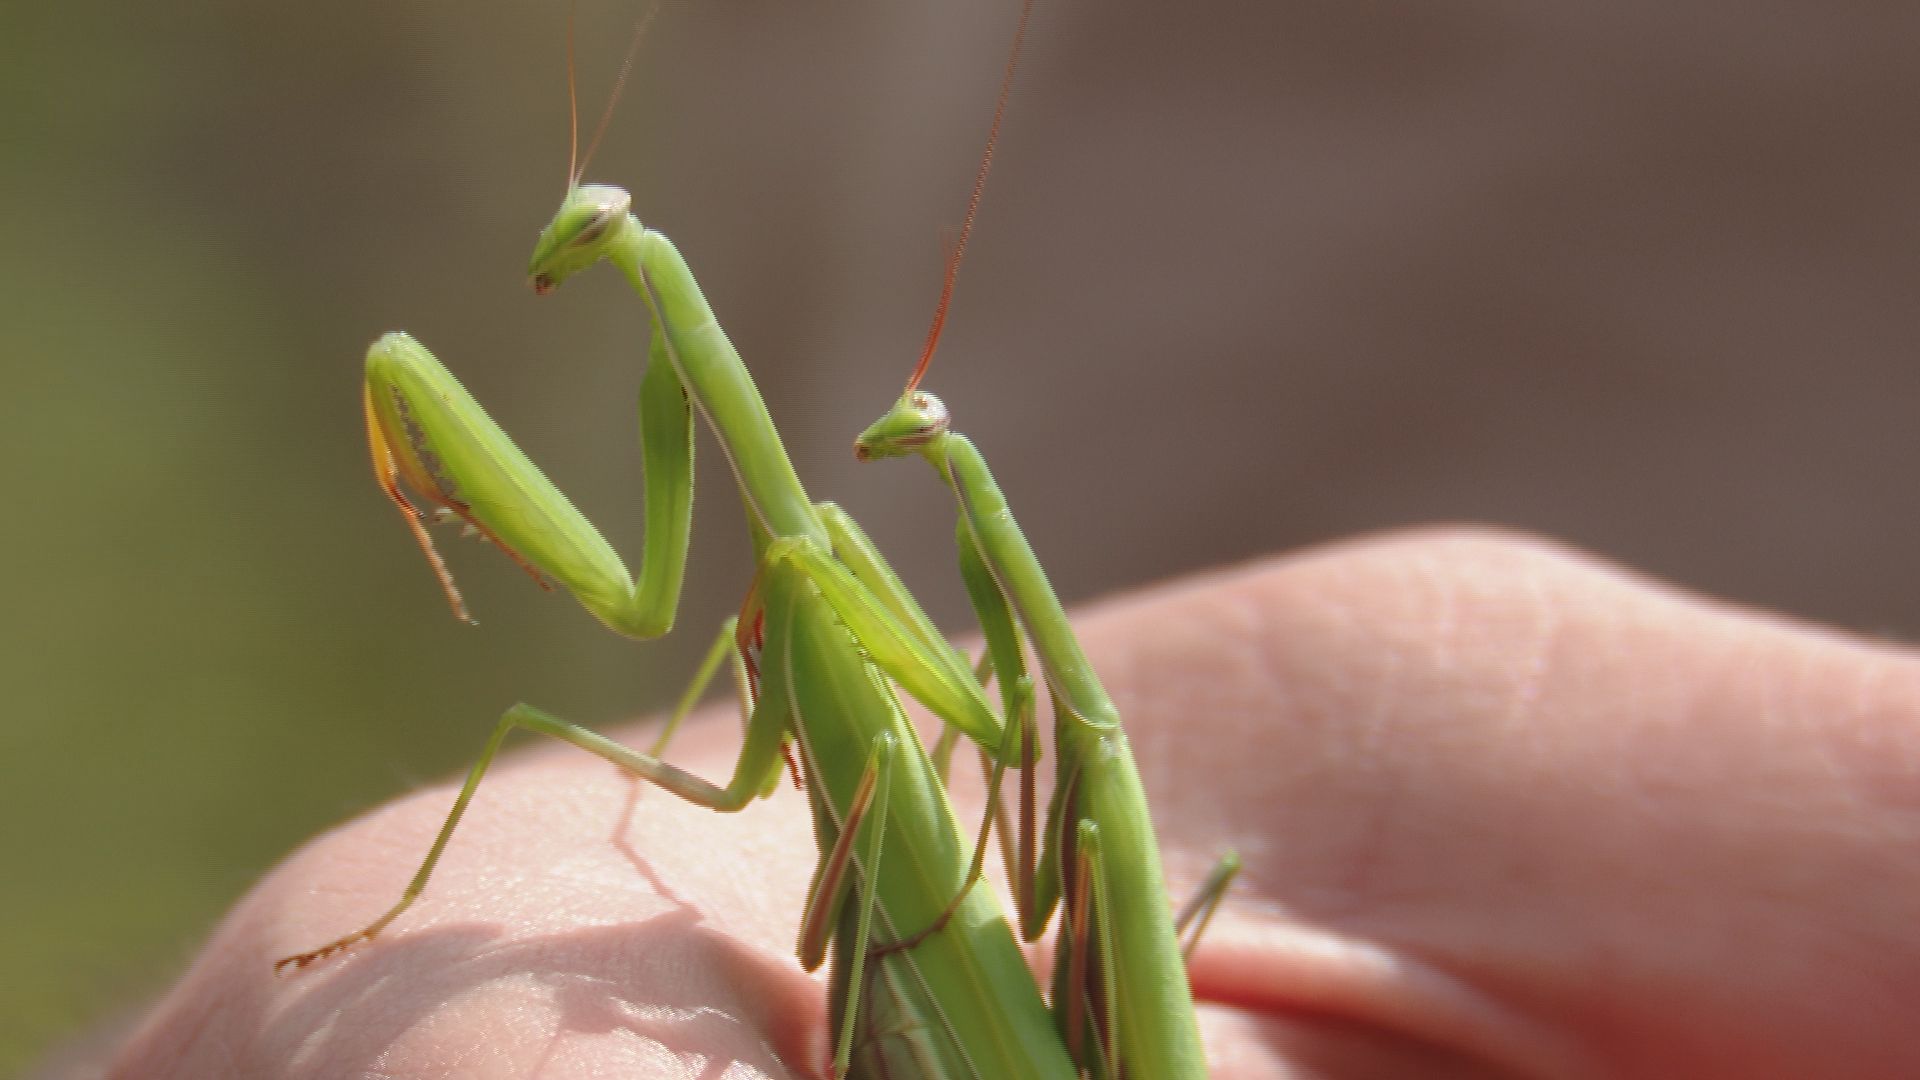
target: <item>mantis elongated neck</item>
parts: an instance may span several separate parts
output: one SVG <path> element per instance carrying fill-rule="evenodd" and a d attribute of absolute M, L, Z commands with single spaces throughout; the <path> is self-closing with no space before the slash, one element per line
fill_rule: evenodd
<path fill-rule="evenodd" d="M 642 227 L 630 216 L 627 230 L 606 254 L 654 311 L 666 344 L 667 359 L 674 365 L 683 386 L 713 430 L 739 482 L 750 514 L 773 537 L 809 537 L 827 545 L 828 539 L 811 502 L 790 461 L 764 402 L 738 353 L 719 324 L 680 252 L 664 234 Z"/>
<path fill-rule="evenodd" d="M 929 438 L 920 450 L 953 489 L 983 553 L 1025 626 L 1053 689 L 1080 720 L 1097 729 L 1118 729 L 1118 714 L 1074 635 L 1064 610 L 979 450 L 961 433 L 943 432 Z"/>

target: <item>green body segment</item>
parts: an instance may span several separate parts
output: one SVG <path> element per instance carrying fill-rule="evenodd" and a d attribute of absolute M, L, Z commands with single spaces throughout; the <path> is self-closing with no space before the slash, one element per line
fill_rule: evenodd
<path fill-rule="evenodd" d="M 832 1025 L 851 1037 L 851 1075 L 892 1078 L 1002 1077 L 1065 1080 L 1076 1075 L 1012 932 L 987 886 L 968 882 L 968 848 L 934 772 L 881 670 L 940 714 L 997 743 L 1001 727 L 965 666 L 849 519 L 808 501 L 758 393 L 674 245 L 627 214 L 625 193 L 599 188 L 577 190 L 542 239 L 535 284 L 546 289 L 604 256 L 621 268 L 653 310 L 655 330 L 641 406 L 648 500 L 647 551 L 637 586 L 611 548 L 426 350 L 402 334 L 384 336 L 369 353 L 367 391 L 377 467 L 384 448 L 394 472 L 421 496 L 459 515 L 531 569 L 554 577 L 608 626 L 639 637 L 664 632 L 673 620 L 691 502 L 689 403 L 707 417 L 729 458 L 753 520 L 761 610 L 761 676 L 740 758 L 724 788 L 527 706 L 508 711 L 406 897 L 368 930 L 287 962 L 303 965 L 380 931 L 420 892 L 503 735 L 515 726 L 564 738 L 696 803 L 723 810 L 742 808 L 779 777 L 782 741 L 791 738 L 801 761 L 822 853 L 835 850 L 868 762 L 885 762 L 884 802 L 869 811 L 876 845 L 842 877 L 818 875 L 844 884 L 809 904 L 827 904 L 834 972 Z M 802 940 L 801 955 L 819 955 L 813 943 Z M 671 555 L 672 574 L 652 569 Z"/>
<path fill-rule="evenodd" d="M 862 459 L 918 454 L 930 461 L 954 494 L 960 510 L 963 567 L 1003 681 L 1018 657 L 1018 640 L 986 592 L 996 591 L 1030 639 L 1055 706 L 1056 786 L 1034 888 L 1036 896 L 1023 912 L 1026 936 L 1036 936 L 1058 901 L 1067 905 L 1056 964 L 1053 1008 L 1077 1061 L 1095 1075 L 1198 1080 L 1207 1075 L 1192 995 L 1171 911 L 1145 795 L 1116 709 L 1088 661 L 1045 574 L 978 449 L 963 436 L 949 431 L 947 409 L 934 395 L 911 389 L 855 443 Z M 1088 926 L 1084 961 L 1075 966 L 1073 926 Z M 975 555 L 986 567 L 986 581 L 966 564 Z M 1096 841 L 1083 853 L 1081 837 Z"/>
<path fill-rule="evenodd" d="M 1202 1080 L 1207 1072 L 1184 959 L 1175 929 L 1145 793 L 1116 709 L 1081 648 L 1053 589 L 978 450 L 964 436 L 949 433 L 925 450 L 952 486 L 982 551 L 1028 633 L 1056 705 L 1056 807 L 1050 815 L 1066 818 L 1049 836 L 1072 838 L 1076 822 L 1091 822 L 1099 830 L 1102 913 L 1113 951 L 1093 949 L 1089 988 L 1111 981 L 1117 999 L 1096 1009 L 1105 1011 L 1114 1030 L 1100 1034 L 1116 1046 L 1123 1076 Z M 1076 864 L 1072 850 L 1060 850 L 1042 864 L 1065 872 Z M 1062 896 L 1073 896 L 1073 882 L 1062 882 Z"/>
<path fill-rule="evenodd" d="M 609 247 L 607 258 L 626 275 L 636 291 L 655 305 L 668 342 L 668 356 L 686 391 L 706 417 L 729 460 L 755 522 L 771 536 L 805 536 L 825 545 L 827 538 L 781 442 L 765 404 L 743 361 L 719 324 L 680 252 L 664 234 L 642 228 L 631 216 L 620 240 Z"/>
<path fill-rule="evenodd" d="M 763 683 L 781 682 L 811 800 L 820 850 L 828 850 L 839 835 L 843 812 L 871 746 L 888 731 L 903 741 L 892 762 L 888 801 L 869 818 L 881 829 L 878 864 L 857 858 L 851 887 L 840 900 L 832 937 L 831 1017 L 858 1009 L 851 1075 L 879 1077 L 1070 1077 L 1073 1072 L 1010 927 L 986 883 L 966 884 L 968 841 L 958 833 L 930 763 L 886 684 L 860 657 L 857 644 L 805 573 L 780 569 L 766 578 L 767 642 Z M 887 952 L 885 946 L 932 925 L 962 888 L 969 890 L 946 926 L 909 949 Z M 864 965 L 855 965 L 862 889 L 873 884 L 871 951 Z M 855 967 L 863 967 L 858 988 L 848 986 Z"/>
<path fill-rule="evenodd" d="M 583 184 L 572 187 L 550 223 L 539 236 L 528 270 L 535 291 L 545 294 L 604 258 L 622 272 L 654 313 L 656 341 L 653 360 L 664 358 L 677 375 L 682 388 L 704 415 L 729 459 L 756 527 L 772 536 L 805 536 L 825 544 L 819 520 L 784 450 L 764 402 L 745 365 L 724 332 L 681 254 L 665 235 L 645 228 L 630 211 L 631 197 L 625 190 L 608 185 Z"/>

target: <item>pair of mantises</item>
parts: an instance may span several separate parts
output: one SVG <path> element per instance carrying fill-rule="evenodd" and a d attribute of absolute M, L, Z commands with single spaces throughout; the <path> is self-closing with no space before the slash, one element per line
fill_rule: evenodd
<path fill-rule="evenodd" d="M 862 460 L 916 454 L 929 461 L 956 496 L 960 569 L 988 645 L 977 668 L 937 630 L 856 523 L 832 503 L 814 503 L 800 484 L 756 388 L 672 242 L 639 223 L 625 190 L 570 180 L 567 197 L 535 247 L 529 275 L 541 293 L 605 258 L 627 276 L 652 313 L 650 360 L 640 388 L 647 540 L 638 578 L 428 351 L 405 334 L 386 334 L 368 352 L 364 400 L 374 470 L 436 571 L 458 616 L 466 609 L 425 528 L 428 519 L 461 520 L 534 574 L 556 580 L 611 629 L 639 639 L 663 635 L 673 623 L 689 541 L 694 406 L 714 429 L 739 481 L 758 565 L 746 605 L 725 627 L 695 683 L 696 693 L 730 655 L 748 719 L 742 752 L 724 786 L 524 704 L 502 716 L 421 866 L 397 904 L 365 929 L 279 963 L 299 967 L 377 935 L 418 898 L 505 736 L 520 727 L 575 744 L 698 805 L 731 812 L 772 789 L 790 759 L 807 791 L 821 853 L 801 921 L 798 956 L 811 971 L 833 950 L 829 994 L 834 1076 L 1014 1078 L 1199 1078 L 1206 1074 L 1180 937 L 1170 909 L 1142 788 L 1117 717 L 979 451 L 949 427 L 944 405 L 918 387 L 936 344 L 994 147 L 991 134 L 925 349 L 903 396 L 855 444 Z M 916 698 L 990 761 L 989 811 L 971 851 L 947 804 L 944 776 L 903 714 L 894 687 Z M 1037 938 L 1057 905 L 1063 912 L 1049 1008 L 990 889 L 981 882 L 982 853 L 997 816 L 1012 859 L 1022 936 Z M 1036 683 L 1027 671 L 1029 644 L 1056 717 L 1056 787 L 1039 842 L 1033 780 Z M 1021 771 L 1018 837 L 996 812 L 1005 768 Z M 1033 0 L 1025 0 L 992 125 L 996 136 Z M 1224 889 L 1229 861 L 1203 894 L 1207 913 Z M 986 698 L 987 679 L 998 684 L 998 709 Z"/>

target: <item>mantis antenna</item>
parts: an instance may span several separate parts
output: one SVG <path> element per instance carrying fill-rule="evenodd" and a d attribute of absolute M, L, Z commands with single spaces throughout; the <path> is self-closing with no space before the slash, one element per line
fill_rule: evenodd
<path fill-rule="evenodd" d="M 569 2 L 567 26 L 567 65 L 570 132 L 570 156 L 567 188 L 569 192 L 581 180 L 607 129 L 616 105 L 621 96 L 639 47 L 660 8 L 660 0 L 655 0 L 637 22 L 608 100 L 589 143 L 584 159 L 579 154 L 579 136 L 575 46 L 575 15 L 577 4 Z"/>
<path fill-rule="evenodd" d="M 982 198 L 1002 121 L 1008 104 L 1013 77 L 1018 63 L 1034 0 L 1023 0 L 1021 13 L 1003 76 L 989 133 L 962 224 L 956 239 L 947 255 L 943 286 L 918 363 L 904 389 L 909 392 L 917 388 L 929 367 L 943 330 L 958 272 Z"/>

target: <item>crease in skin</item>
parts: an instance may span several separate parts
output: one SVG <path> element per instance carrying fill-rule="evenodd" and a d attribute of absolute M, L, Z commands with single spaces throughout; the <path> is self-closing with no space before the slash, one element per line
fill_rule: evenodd
<path fill-rule="evenodd" d="M 1881 664 L 1864 663 L 1855 665 L 1855 673 L 1850 680 L 1851 692 L 1847 699 L 1847 719 L 1851 723 L 1872 715 L 1888 707 L 1888 696 L 1897 696 L 1897 691 L 1891 685 L 1892 668 Z"/>
<path fill-rule="evenodd" d="M 1913 715 L 1920 702 L 1920 671 L 1910 668 L 1902 679 L 1892 666 L 1880 663 L 1859 663 L 1841 695 L 1843 706 L 1832 719 L 1836 730 L 1830 756 L 1834 773 L 1842 778 L 1850 809 L 1865 815 L 1888 815 L 1895 842 L 1904 844 L 1920 833 L 1920 785 L 1911 781 L 1920 774 L 1920 741 L 1901 736 L 1902 723 L 1884 718 Z"/>
<path fill-rule="evenodd" d="M 1249 1009 L 1312 1017 L 1315 1013 L 1401 1040 L 1413 1039 L 1514 1074 L 1569 1080 L 1600 1080 L 1608 1074 L 1585 1045 L 1562 1030 L 1506 1007 L 1497 998 L 1437 968 L 1382 946 L 1286 920 L 1215 926 L 1219 938 L 1196 955 L 1190 969 L 1197 999 Z M 1285 972 L 1276 983 L 1273 972 Z"/>
<path fill-rule="evenodd" d="M 1500 726 L 1504 733 L 1525 738 L 1531 733 L 1543 693 L 1555 669 L 1553 659 L 1564 634 L 1566 623 L 1557 606 L 1551 602 L 1550 595 L 1536 567 L 1530 566 L 1520 576 L 1518 584 L 1533 620 L 1524 643 L 1515 652 L 1508 666 L 1518 675 L 1507 695 L 1506 707 L 1500 711 Z"/>
<path fill-rule="evenodd" d="M 335 1044 L 339 1027 L 345 1020 L 344 1011 L 336 1011 L 323 1017 L 313 1030 L 299 1037 L 288 1053 L 286 1059 L 290 1074 L 295 1075 L 312 1071 L 322 1064 L 328 1047 Z M 239 1060 L 230 1062 L 232 1069 L 229 1075 L 244 1075 L 246 1070 Z"/>
<path fill-rule="evenodd" d="M 1235 590 L 1226 594 L 1220 607 L 1234 618 L 1239 632 L 1228 635 L 1227 640 L 1235 650 L 1232 655 L 1233 667 L 1245 684 L 1259 689 L 1250 691 L 1249 696 L 1267 703 L 1276 715 L 1288 715 L 1298 711 L 1303 704 L 1298 687 L 1285 677 L 1286 667 L 1273 657 L 1274 642 L 1286 640 L 1285 629 L 1275 626 L 1279 611 L 1260 594 Z"/>
<path fill-rule="evenodd" d="M 1433 672 L 1446 676 L 1456 676 L 1462 669 L 1456 658 L 1461 646 L 1460 615 L 1462 585 L 1453 575 L 1441 572 L 1445 568 L 1437 552 L 1423 551 L 1409 561 L 1419 572 L 1415 583 L 1423 587 L 1425 604 L 1421 605 L 1425 624 L 1422 628 L 1429 647 L 1427 656 L 1428 666 Z"/>

